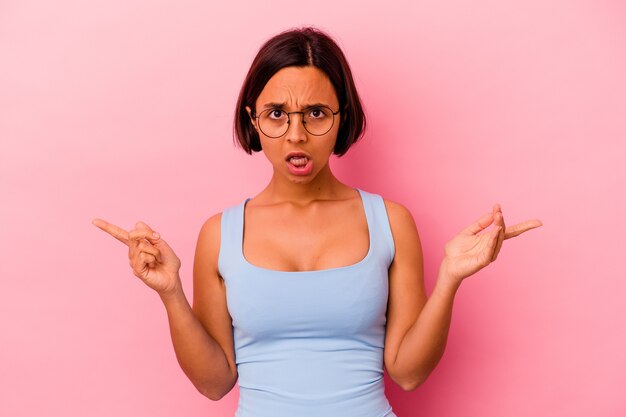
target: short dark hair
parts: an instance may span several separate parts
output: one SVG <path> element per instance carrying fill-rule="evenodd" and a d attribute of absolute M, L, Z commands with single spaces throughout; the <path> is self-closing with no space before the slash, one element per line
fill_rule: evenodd
<path fill-rule="evenodd" d="M 249 154 L 262 150 L 259 137 L 245 108 L 247 106 L 255 112 L 256 100 L 271 77 L 283 68 L 293 66 L 300 67 L 313 66 L 324 72 L 331 81 L 338 99 L 341 112 L 340 123 L 336 144 L 333 153 L 341 157 L 364 133 L 366 125 L 365 116 L 347 60 L 338 45 L 329 35 L 318 29 L 311 27 L 304 27 L 287 30 L 271 38 L 261 47 L 253 61 L 241 89 L 237 102 L 234 123 L 234 140 Z"/>

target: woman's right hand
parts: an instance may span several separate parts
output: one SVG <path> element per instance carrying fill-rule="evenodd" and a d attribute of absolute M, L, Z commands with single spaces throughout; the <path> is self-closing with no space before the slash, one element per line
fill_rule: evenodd
<path fill-rule="evenodd" d="M 161 295 L 170 294 L 181 288 L 179 273 L 181 262 L 169 245 L 159 236 L 153 237 L 154 231 L 146 224 L 140 221 L 136 223 L 135 228 L 129 232 L 104 220 L 96 218 L 91 222 L 96 226 L 128 246 L 129 250 L 129 262 L 134 274 Z"/>

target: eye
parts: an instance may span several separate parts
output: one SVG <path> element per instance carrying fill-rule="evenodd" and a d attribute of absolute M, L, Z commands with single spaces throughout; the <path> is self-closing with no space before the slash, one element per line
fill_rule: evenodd
<path fill-rule="evenodd" d="M 328 111 L 325 109 L 321 107 L 314 107 L 310 109 L 309 110 L 308 114 L 310 118 L 315 119 L 320 119 L 328 116 Z"/>
<path fill-rule="evenodd" d="M 272 109 L 268 111 L 268 118 L 275 120 L 277 120 L 283 118 L 284 118 L 285 114 L 283 110 L 279 109 L 275 108 L 277 109 Z"/>

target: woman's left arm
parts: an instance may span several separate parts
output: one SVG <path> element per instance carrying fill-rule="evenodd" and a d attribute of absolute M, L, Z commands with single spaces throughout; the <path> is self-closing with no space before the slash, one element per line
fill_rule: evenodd
<path fill-rule="evenodd" d="M 529 220 L 514 226 L 506 227 L 500 206 L 496 203 L 491 213 L 486 214 L 445 244 L 445 253 L 434 288 L 428 300 L 425 293 L 423 275 L 423 256 L 418 233 L 411 213 L 400 204 L 385 200 L 395 246 L 395 256 L 389 270 L 389 297 L 384 357 L 385 367 L 391 378 L 406 391 L 413 390 L 423 383 L 442 357 L 446 345 L 454 298 L 462 280 L 475 273 L 495 260 L 505 240 L 542 225 L 539 220 Z M 495 228 L 480 234 L 493 222 Z"/>

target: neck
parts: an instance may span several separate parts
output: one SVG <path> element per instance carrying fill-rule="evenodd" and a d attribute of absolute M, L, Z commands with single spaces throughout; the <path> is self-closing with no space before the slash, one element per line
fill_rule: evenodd
<path fill-rule="evenodd" d="M 269 200 L 275 203 L 287 201 L 300 205 L 305 205 L 315 200 L 325 200 L 337 198 L 340 192 L 345 190 L 348 187 L 337 179 L 331 171 L 328 163 L 310 182 L 297 182 L 280 174 L 274 173 L 270 182 L 260 194 Z"/>

